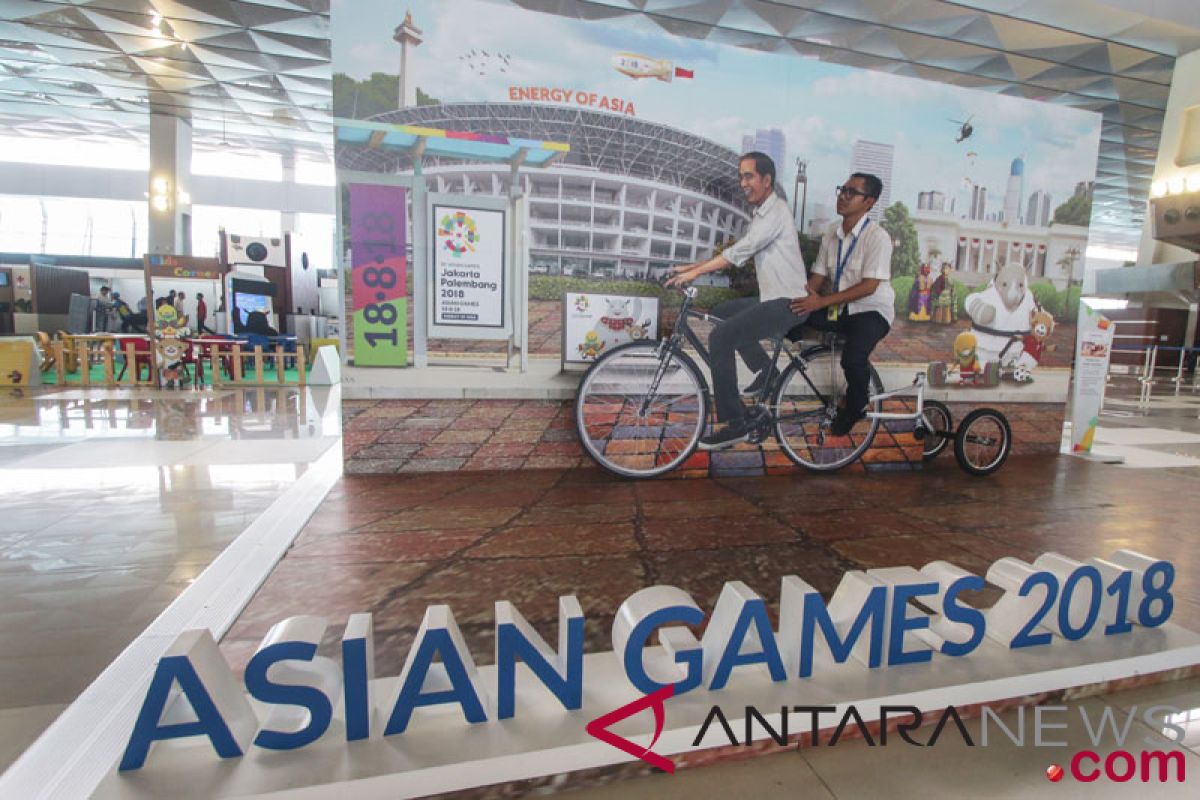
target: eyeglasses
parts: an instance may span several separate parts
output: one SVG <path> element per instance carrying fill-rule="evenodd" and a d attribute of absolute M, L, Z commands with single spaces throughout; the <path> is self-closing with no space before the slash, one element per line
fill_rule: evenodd
<path fill-rule="evenodd" d="M 836 195 L 846 195 L 852 198 L 857 197 L 872 197 L 869 193 L 861 191 L 849 186 L 838 186 L 835 190 Z"/>

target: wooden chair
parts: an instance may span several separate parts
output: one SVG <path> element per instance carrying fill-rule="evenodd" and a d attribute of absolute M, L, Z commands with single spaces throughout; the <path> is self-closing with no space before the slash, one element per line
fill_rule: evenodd
<path fill-rule="evenodd" d="M 42 356 L 40 367 L 40 372 L 46 372 L 54 368 L 56 363 L 56 359 L 52 343 L 49 335 L 39 330 L 36 334 L 36 339 L 41 350 Z"/>

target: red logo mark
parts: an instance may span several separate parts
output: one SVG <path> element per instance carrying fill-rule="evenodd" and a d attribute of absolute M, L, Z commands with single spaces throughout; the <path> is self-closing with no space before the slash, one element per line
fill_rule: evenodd
<path fill-rule="evenodd" d="M 1064 777 L 1064 771 L 1060 765 L 1057 764 L 1053 764 L 1046 769 L 1046 777 L 1052 782 L 1058 782 Z"/>
<path fill-rule="evenodd" d="M 653 752 L 652 749 L 662 732 L 665 720 L 664 702 L 674 695 L 674 684 L 669 684 L 654 692 L 589 722 L 585 729 L 591 736 L 668 773 L 675 772 L 675 764 L 668 759 Z M 655 730 L 653 738 L 649 746 L 644 748 L 608 730 L 609 727 L 647 708 L 652 708 L 655 719 Z"/>

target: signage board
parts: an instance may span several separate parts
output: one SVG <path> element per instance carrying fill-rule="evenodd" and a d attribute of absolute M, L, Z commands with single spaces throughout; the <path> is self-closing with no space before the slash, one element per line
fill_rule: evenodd
<path fill-rule="evenodd" d="M 435 202 L 431 211 L 433 266 L 433 325 L 468 328 L 503 329 L 507 326 L 506 312 L 508 289 L 506 285 L 506 211 L 496 209 L 448 204 Z"/>
<path fill-rule="evenodd" d="M 568 292 L 563 295 L 563 363 L 589 364 L 604 354 L 625 343 L 646 339 L 657 340 L 659 328 L 659 299 L 650 297 L 624 296 Z"/>
<path fill-rule="evenodd" d="M 1102 407 L 1114 335 L 1115 327 L 1111 321 L 1081 301 L 1079 311 L 1072 398 L 1071 446 L 1074 453 L 1090 453 L 1098 423 L 1098 416 Z"/>
<path fill-rule="evenodd" d="M 391 185 L 350 183 L 349 188 L 349 221 L 351 240 L 351 258 L 354 346 L 354 366 L 405 366 L 407 362 L 407 213 L 405 188 Z"/>
<path fill-rule="evenodd" d="M 886 717 L 890 710 L 951 712 L 955 708 L 1195 664 L 1200 656 L 1200 635 L 1170 623 L 1177 575 L 1172 563 L 1126 549 L 1080 561 L 1049 552 L 1032 561 L 1002 557 L 986 570 L 986 581 L 1002 591 L 990 608 L 976 608 L 963 600 L 986 586 L 984 578 L 947 562 L 847 572 L 829 600 L 797 575 L 782 578 L 778 614 L 771 614 L 763 597 L 741 581 L 726 582 L 710 614 L 680 587 L 658 585 L 635 591 L 616 609 L 609 652 L 584 653 L 585 611 L 575 596 L 559 597 L 557 647 L 544 640 L 512 602 L 496 602 L 494 665 L 477 665 L 449 605 L 427 607 L 406 659 L 377 664 L 373 615 L 355 613 L 346 620 L 337 660 L 317 652 L 331 621 L 310 615 L 277 622 L 247 665 L 242 686 L 222 657 L 209 630 L 185 631 L 168 647 L 139 693 L 144 699 L 125 740 L 119 768 L 106 778 L 101 797 L 157 794 L 160 788 L 187 786 L 194 796 L 245 796 L 316 786 L 354 796 L 414 797 L 500 782 L 728 745 L 722 730 L 744 731 L 748 743 L 787 729 L 786 714 L 850 704 L 861 723 Z M 798 698 L 820 698 L 820 706 L 794 708 Z M 619 735 L 608 727 L 630 715 Z M 625 713 L 653 706 L 654 715 Z"/>

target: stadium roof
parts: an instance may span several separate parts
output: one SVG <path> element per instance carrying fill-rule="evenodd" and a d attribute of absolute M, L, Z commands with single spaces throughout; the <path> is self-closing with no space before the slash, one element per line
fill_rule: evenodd
<path fill-rule="evenodd" d="M 542 104 L 473 102 L 411 107 L 373 117 L 373 121 L 545 141 L 569 143 L 570 151 L 557 164 L 568 166 L 584 166 L 608 174 L 638 178 L 697 191 L 729 203 L 740 204 L 742 197 L 737 176 L 738 153 L 713 141 L 667 126 L 613 113 Z M 412 157 L 405 153 L 347 147 L 338 144 L 338 167 L 379 172 L 406 171 L 412 169 Z M 425 166 L 464 162 L 460 159 L 437 158 L 426 155 Z"/>

